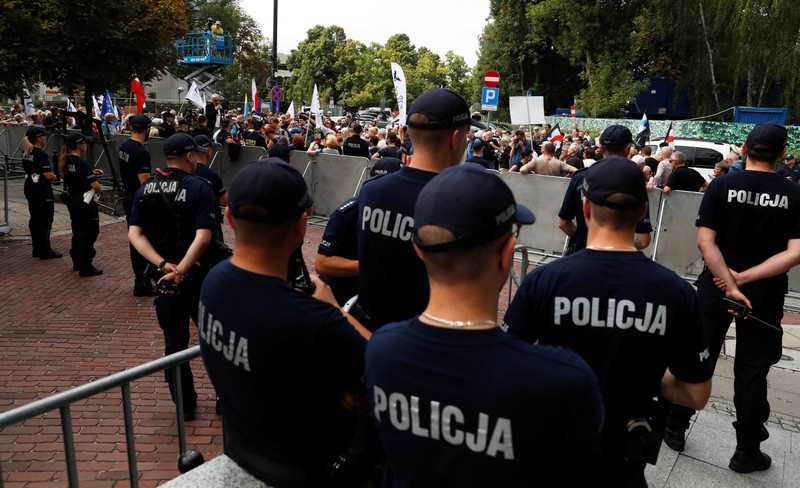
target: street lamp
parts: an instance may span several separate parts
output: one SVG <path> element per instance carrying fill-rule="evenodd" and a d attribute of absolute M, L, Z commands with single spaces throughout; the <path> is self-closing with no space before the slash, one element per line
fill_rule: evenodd
<path fill-rule="evenodd" d="M 179 107 L 181 104 L 181 94 L 184 90 L 184 88 L 180 86 L 177 89 L 178 93 L 178 97 Z"/>

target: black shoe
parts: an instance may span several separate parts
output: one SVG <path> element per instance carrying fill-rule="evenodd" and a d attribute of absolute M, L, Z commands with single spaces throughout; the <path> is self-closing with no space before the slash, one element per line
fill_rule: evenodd
<path fill-rule="evenodd" d="M 215 403 L 215 411 L 217 415 L 221 415 L 221 405 L 219 397 L 217 397 Z"/>
<path fill-rule="evenodd" d="M 97 276 L 103 274 L 103 270 L 97 268 L 92 265 L 88 267 L 80 269 L 79 274 L 80 277 L 84 277 Z"/>
<path fill-rule="evenodd" d="M 184 409 L 183 415 L 183 419 L 186 423 L 186 421 L 191 421 L 195 420 L 195 415 L 196 405 L 189 408 Z"/>
<path fill-rule="evenodd" d="M 80 266 L 76 264 L 73 264 L 72 271 L 78 271 L 80 270 Z"/>
<path fill-rule="evenodd" d="M 38 256 L 42 260 L 46 260 L 62 258 L 63 254 L 55 251 L 51 249 L 47 252 Z"/>
<path fill-rule="evenodd" d="M 134 296 L 157 296 L 158 292 L 149 280 L 143 283 L 139 283 L 135 284 L 133 292 Z"/>
<path fill-rule="evenodd" d="M 769 455 L 758 450 L 749 452 L 741 450 L 737 448 L 729 463 L 729 468 L 734 471 L 740 473 L 748 473 L 756 471 L 763 471 L 768 469 L 771 465 L 771 459 Z"/>
<path fill-rule="evenodd" d="M 679 452 L 683 452 L 685 448 L 685 431 L 678 430 L 674 430 L 670 428 L 665 428 L 663 440 L 672 450 Z"/>

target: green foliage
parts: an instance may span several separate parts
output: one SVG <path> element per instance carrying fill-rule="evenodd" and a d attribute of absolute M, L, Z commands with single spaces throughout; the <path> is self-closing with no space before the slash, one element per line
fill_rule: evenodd
<path fill-rule="evenodd" d="M 579 97 L 581 108 L 586 112 L 596 114 L 597 117 L 620 117 L 625 115 L 626 111 L 622 107 L 628 107 L 639 93 L 648 88 L 648 83 L 644 81 L 635 81 L 630 71 L 618 68 L 615 64 L 607 61 L 604 57 L 600 57 L 591 70 L 592 74 L 591 79 L 586 72 L 581 73 L 581 78 L 587 82 L 588 86 L 580 91 Z"/>
<path fill-rule="evenodd" d="M 4 0 L 0 3 L 0 81 L 0 92 L 11 95 L 20 93 L 22 76 L 31 83 L 40 82 L 59 87 L 67 93 L 73 93 L 76 88 L 83 87 L 86 93 L 101 92 L 106 89 L 128 91 L 132 74 L 136 74 L 143 80 L 154 78 L 175 60 L 174 41 L 188 30 L 183 0 L 128 0 L 120 2 L 98 2 L 85 0 Z"/>

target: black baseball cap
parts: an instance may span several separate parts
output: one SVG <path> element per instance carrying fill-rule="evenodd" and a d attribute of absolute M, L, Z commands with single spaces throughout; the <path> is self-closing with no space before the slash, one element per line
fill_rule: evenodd
<path fill-rule="evenodd" d="M 451 90 L 443 88 L 435 88 L 425 92 L 415 99 L 408 114 L 407 125 L 412 128 L 429 130 L 459 127 L 466 125 L 470 125 L 481 128 L 486 128 L 486 124 L 471 118 L 468 104 L 461 96 Z M 428 123 L 413 122 L 412 117 L 415 113 L 427 117 Z"/>
<path fill-rule="evenodd" d="M 185 154 L 197 150 L 197 146 L 193 138 L 188 133 L 177 133 L 170 136 L 164 143 L 163 150 L 165 156 L 175 156 Z"/>
<path fill-rule="evenodd" d="M 469 249 L 492 241 L 510 232 L 514 224 L 534 224 L 535 215 L 526 207 L 516 203 L 512 191 L 497 175 L 477 165 L 458 165 L 447 169 L 432 179 L 424 186 L 417 199 L 414 216 L 415 226 L 414 243 L 425 252 L 440 252 L 458 249 Z M 420 241 L 417 231 L 428 224 L 442 227 L 454 233 L 455 239 L 449 242 L 427 245 Z"/>
<path fill-rule="evenodd" d="M 352 131 L 356 134 L 363 132 L 363 127 L 359 124 L 354 124 L 352 127 Z"/>
<path fill-rule="evenodd" d="M 199 135 L 193 138 L 196 145 L 196 151 L 203 153 L 208 153 L 210 149 L 218 149 L 222 146 L 218 143 L 214 142 L 208 137 L 204 135 Z"/>
<path fill-rule="evenodd" d="M 32 142 L 38 137 L 43 135 L 45 136 L 50 135 L 46 131 L 36 126 L 32 126 L 27 129 L 26 134 L 27 139 Z"/>
<path fill-rule="evenodd" d="M 583 183 L 582 193 L 592 202 L 607 207 L 617 209 L 629 209 L 638 207 L 648 199 L 645 180 L 642 171 L 636 163 L 620 156 L 607 156 L 587 170 Z M 634 200 L 624 203 L 611 202 L 607 199 L 616 194 L 623 194 L 632 196 Z"/>
<path fill-rule="evenodd" d="M 89 136 L 85 136 L 79 132 L 71 132 L 67 137 L 65 143 L 68 146 L 72 147 L 76 146 L 81 143 L 86 142 L 93 142 L 93 138 Z"/>
<path fill-rule="evenodd" d="M 628 144 L 633 142 L 632 132 L 627 127 L 620 125 L 609 125 L 602 133 L 599 139 L 601 145 L 620 146 Z"/>
<path fill-rule="evenodd" d="M 791 154 L 787 154 L 784 158 L 784 160 L 789 160 L 796 159 L 796 156 Z"/>
<path fill-rule="evenodd" d="M 481 150 L 485 147 L 483 143 L 480 139 L 475 139 L 472 144 L 472 146 L 471 146 L 473 151 L 480 150 Z"/>
<path fill-rule="evenodd" d="M 402 163 L 400 159 L 391 157 L 383 157 L 373 160 L 370 170 L 370 176 L 392 173 L 400 170 L 402 166 Z"/>
<path fill-rule="evenodd" d="M 150 118 L 145 115 L 138 114 L 134 116 L 130 121 L 129 125 L 134 128 L 143 129 L 152 126 L 153 124 Z"/>
<path fill-rule="evenodd" d="M 269 158 L 278 158 L 282 160 L 287 161 L 291 156 L 292 149 L 286 144 L 276 143 L 270 148 L 269 153 Z"/>
<path fill-rule="evenodd" d="M 240 170 L 233 178 L 229 186 L 229 208 L 233 216 L 238 219 L 263 223 L 283 221 L 296 216 L 313 205 L 313 199 L 308 192 L 306 183 L 299 171 L 283 161 L 275 158 L 253 161 Z"/>
<path fill-rule="evenodd" d="M 748 149 L 755 149 L 765 151 L 769 153 L 779 153 L 787 145 L 788 135 L 787 129 L 783 126 L 770 122 L 771 123 L 758 124 L 752 129 L 747 138 L 745 144 Z M 762 146 L 758 149 L 756 146 Z"/>

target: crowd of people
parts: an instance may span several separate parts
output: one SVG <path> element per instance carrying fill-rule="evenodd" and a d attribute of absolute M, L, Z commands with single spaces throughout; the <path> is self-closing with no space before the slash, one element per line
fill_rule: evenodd
<path fill-rule="evenodd" d="M 735 317 L 740 338 L 734 367 L 737 447 L 728 466 L 742 473 L 769 469 L 772 460 L 760 447 L 767 434 L 766 374 L 780 356 L 781 334 L 743 322 L 748 312 L 780 328 L 788 270 L 800 262 L 800 189 L 794 156 L 786 155 L 787 129 L 774 124 L 756 125 L 739 151 L 718 165 L 710 183 L 686 165 L 686 156 L 664 144 L 654 155 L 649 147 L 637 148 L 629 128 L 613 124 L 595 136 L 578 128 L 556 139 L 550 126 L 496 132 L 470 114 L 467 102 L 455 92 L 439 87 L 416 97 L 403 128 L 343 118 L 280 115 L 247 117 L 224 108 L 217 94 L 202 113 L 130 115 L 114 131 L 132 135 L 118 148 L 136 296 L 153 296 L 167 355 L 188 348 L 190 319 L 196 324 L 204 363 L 215 389 L 223 422 L 225 454 L 254 476 L 276 487 L 363 486 L 609 486 L 646 487 L 645 464 L 654 464 L 663 440 L 673 450 L 683 451 L 691 415 L 704 407 L 711 393 L 711 378 L 728 328 Z M 497 297 L 508 275 L 520 226 L 535 224 L 534 212 L 519 204 L 496 171 L 571 177 L 558 217 L 560 229 L 570 238 L 569 256 L 528 273 L 500 324 Z M 288 163 L 296 150 L 370 158 L 373 177 L 331 216 L 315 259 L 319 277 L 292 270 L 315 204 L 301 174 Z M 696 288 L 641 253 L 652 241 L 648 189 L 705 191 L 697 220 L 698 243 L 706 265 Z M 69 190 L 67 200 L 73 224 L 72 260 L 81 277 L 103 273 L 93 263 L 97 224 L 97 174 L 82 157 L 88 137 L 71 132 L 59 163 Z M 26 132 L 26 196 L 30 203 L 33 256 L 47 260 L 62 256 L 49 245 L 55 173 L 42 148 L 50 110 Z M 226 187 L 206 164 L 213 150 L 227 150 L 232 160 L 241 144 L 266 148 L 268 157 L 247 163 Z M 165 377 L 175 402 L 181 394 L 185 420 L 193 420 L 197 399 L 190 366 L 182 365 L 180 393 L 172 375 Z M 144 141 L 163 136 L 167 168 L 153 169 Z M 224 218 L 236 237 L 231 259 L 220 232 Z M 748 310 L 731 315 L 726 298 L 742 303 Z"/>

